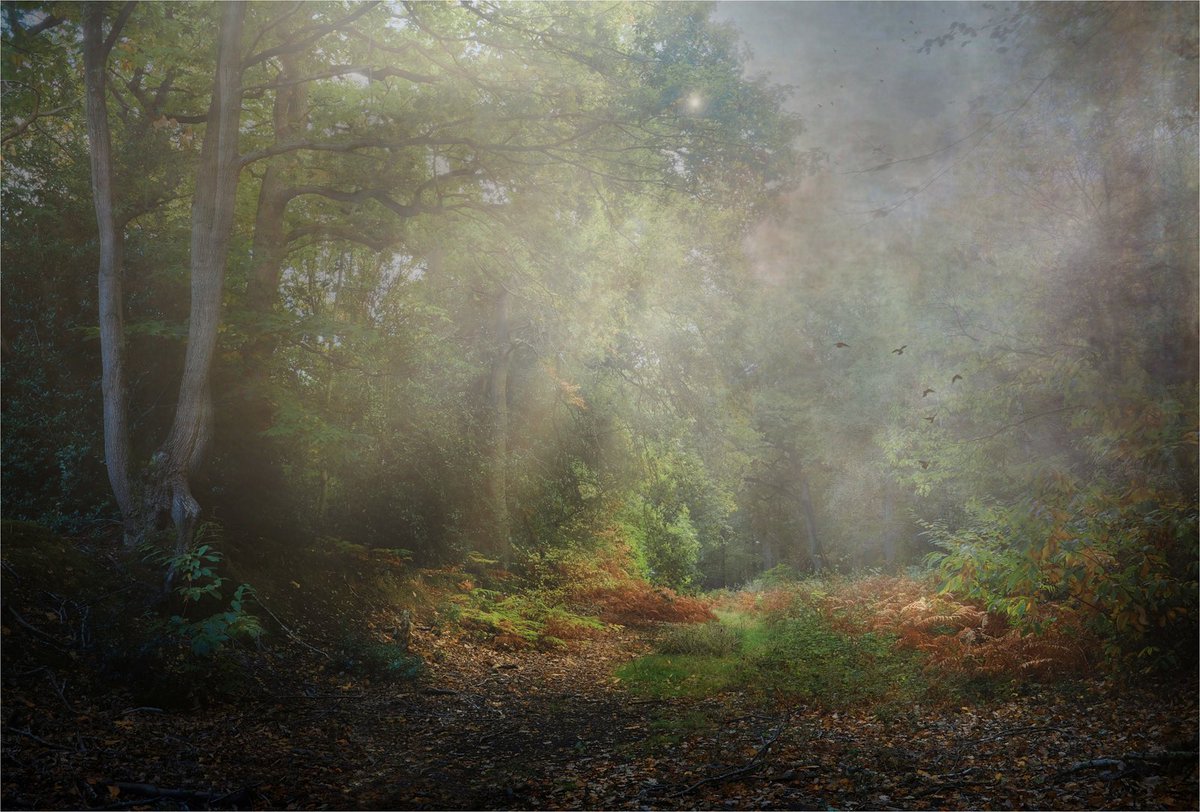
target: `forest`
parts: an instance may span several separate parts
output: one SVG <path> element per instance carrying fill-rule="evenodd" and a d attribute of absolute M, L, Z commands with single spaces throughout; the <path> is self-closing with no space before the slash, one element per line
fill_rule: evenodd
<path fill-rule="evenodd" d="M 30 809 L 1198 809 L 1200 236 L 1199 5 L 1184 2 L 878 3 L 424 0 L 66 2 L 4 0 L 0 7 L 0 332 L 1 808 Z"/>

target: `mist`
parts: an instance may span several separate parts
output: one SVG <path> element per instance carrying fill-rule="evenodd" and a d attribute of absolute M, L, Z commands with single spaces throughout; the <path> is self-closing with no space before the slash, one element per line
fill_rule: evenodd
<path fill-rule="evenodd" d="M 1184 3 L 630 2 L 6 3 L 2 6 L 2 406 L 6 716 L 4 806 L 18 808 L 363 806 L 373 808 L 1009 808 L 1194 807 L 1192 728 L 1196 678 L 1200 268 L 1197 5 Z M 1061 735 L 1045 756 L 1018 760 L 1002 749 L 1014 735 Z M 1149 682 L 1117 697 L 1130 674 Z"/>

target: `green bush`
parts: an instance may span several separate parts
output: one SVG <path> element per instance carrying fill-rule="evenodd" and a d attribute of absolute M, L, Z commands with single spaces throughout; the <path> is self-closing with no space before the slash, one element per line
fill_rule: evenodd
<path fill-rule="evenodd" d="M 247 602 L 254 597 L 253 587 L 244 583 L 237 587 L 227 607 L 222 610 L 196 620 L 189 619 L 187 615 L 202 603 L 209 604 L 222 599 L 222 590 L 226 580 L 218 571 L 224 555 L 214 546 L 221 536 L 220 526 L 207 522 L 198 529 L 193 547 L 179 554 L 159 557 L 179 583 L 174 592 L 182 597 L 183 609 L 168 620 L 167 629 L 188 644 L 194 656 L 210 657 L 235 640 L 256 640 L 265 632 L 257 617 L 247 611 Z"/>
<path fill-rule="evenodd" d="M 779 564 L 765 571 L 756 579 L 756 586 L 761 589 L 771 589 L 794 584 L 801 580 L 801 574 L 792 566 L 788 564 Z"/>
<path fill-rule="evenodd" d="M 344 641 L 341 647 L 341 668 L 345 671 L 373 676 L 404 680 L 418 679 L 425 674 L 425 662 L 420 656 L 412 653 L 399 643 L 357 639 L 352 638 Z"/>
<path fill-rule="evenodd" d="M 700 551 L 700 542 L 686 505 L 679 507 L 672 518 L 662 506 L 638 499 L 638 503 L 624 512 L 622 524 L 647 578 L 653 583 L 675 589 L 685 589 L 694 583 L 698 576 L 697 564 Z"/>

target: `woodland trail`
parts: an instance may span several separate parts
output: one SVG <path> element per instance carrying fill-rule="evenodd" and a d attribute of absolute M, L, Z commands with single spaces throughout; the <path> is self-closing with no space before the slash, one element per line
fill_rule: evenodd
<path fill-rule="evenodd" d="M 1169 751 L 1196 729 L 1195 687 L 1119 689 L 1095 682 L 1045 689 L 1035 686 L 999 700 L 964 707 L 916 708 L 883 718 L 870 707 L 834 712 L 791 703 L 770 704 L 736 693 L 710 699 L 653 701 L 632 697 L 611 674 L 616 666 L 648 648 L 645 635 L 625 628 L 576 644 L 570 651 L 501 651 L 453 637 L 416 636 L 414 643 L 430 663 L 428 677 L 417 682 L 371 681 L 296 653 L 262 652 L 253 695 L 169 711 L 132 706 L 135 696 L 117 691 L 90 698 L 51 688 L 52 680 L 28 680 L 33 691 L 8 690 L 4 762 L 4 808 L 189 808 L 466 809 L 835 809 L 1014 808 L 1083 809 L 1197 808 L 1194 753 L 1148 762 L 1129 755 Z M 1098 759 L 1125 756 L 1121 766 Z"/>

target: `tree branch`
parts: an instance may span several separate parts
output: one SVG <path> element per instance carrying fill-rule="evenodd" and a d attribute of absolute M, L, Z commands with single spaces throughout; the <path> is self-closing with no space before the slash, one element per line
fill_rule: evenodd
<path fill-rule="evenodd" d="M 51 14 L 28 29 L 22 29 L 26 35 L 31 37 L 39 34 L 66 21 Z"/>
<path fill-rule="evenodd" d="M 124 4 L 112 24 L 109 34 L 104 41 L 102 45 L 102 53 L 106 57 L 117 42 L 121 31 L 129 19 L 136 4 L 136 0 L 131 0 Z"/>
<path fill-rule="evenodd" d="M 247 69 L 276 56 L 305 49 L 322 37 L 350 23 L 364 15 L 379 4 L 379 0 L 371 0 L 355 7 L 353 11 L 340 19 L 317 27 L 307 32 L 301 32 L 298 39 L 270 48 L 248 57 L 242 62 L 242 70 Z"/>
<path fill-rule="evenodd" d="M 402 78 L 415 83 L 433 84 L 442 81 L 441 77 L 419 73 L 389 66 L 375 67 L 363 65 L 338 65 L 308 76 L 276 81 L 248 87 L 246 91 L 276 90 L 295 85 L 348 75 L 360 74 L 371 81 L 379 81 L 391 77 Z"/>

